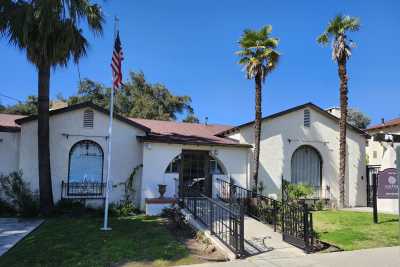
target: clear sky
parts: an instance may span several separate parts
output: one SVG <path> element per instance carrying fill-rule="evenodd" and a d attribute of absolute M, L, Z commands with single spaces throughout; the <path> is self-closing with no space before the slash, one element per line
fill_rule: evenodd
<path fill-rule="evenodd" d="M 323 48 L 316 44 L 316 38 L 323 30 L 330 18 L 339 13 L 361 17 L 361 32 L 350 35 L 357 45 L 348 64 L 349 82 L 349 103 L 367 114 L 377 123 L 382 116 L 387 119 L 400 116 L 398 105 L 400 96 L 400 1 L 355 1 L 351 0 L 279 1 L 255 0 L 251 1 L 221 0 L 184 1 L 180 0 L 149 0 L 143 1 L 109 0 L 100 2 L 106 15 L 106 23 L 103 36 L 98 39 L 87 33 L 91 45 L 87 57 L 82 59 L 80 65 L 81 78 L 86 77 L 110 85 L 111 76 L 109 67 L 113 43 L 113 18 L 116 14 L 120 19 L 120 34 L 125 57 L 123 69 L 126 78 L 129 70 L 143 71 L 149 81 L 163 83 L 176 94 L 185 94 L 192 97 L 195 112 L 202 121 L 208 115 L 210 123 L 238 124 L 252 120 L 254 116 L 254 83 L 245 79 L 234 52 L 238 50 L 237 41 L 245 28 L 257 29 L 266 24 L 273 24 L 273 35 L 280 38 L 279 50 L 282 55 L 278 68 L 267 78 L 263 91 L 263 116 L 310 101 L 324 108 L 337 106 L 339 102 L 337 66 L 331 59 L 330 48 Z M 27 62 L 24 53 L 9 45 L 3 38 L 0 42 L 0 53 L 1 93 L 20 99 L 37 93 L 37 75 L 34 67 Z M 76 92 L 79 78 L 76 65 L 70 64 L 68 68 L 53 71 L 51 81 L 51 97 L 61 92 L 65 97 Z M 14 101 L 0 96 L 2 104 L 10 104 Z"/>

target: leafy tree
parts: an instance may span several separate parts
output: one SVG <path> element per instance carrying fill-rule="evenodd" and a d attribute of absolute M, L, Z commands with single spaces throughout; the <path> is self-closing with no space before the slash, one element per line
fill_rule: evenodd
<path fill-rule="evenodd" d="M 190 114 L 187 114 L 186 119 L 185 117 L 182 121 L 184 122 L 191 123 L 200 123 L 199 119 L 192 113 L 188 113 Z"/>
<path fill-rule="evenodd" d="M 50 72 L 51 68 L 67 66 L 71 58 L 76 62 L 85 55 L 88 44 L 79 26 L 81 21 L 86 21 L 90 30 L 97 34 L 101 33 L 104 20 L 100 8 L 97 4 L 93 4 L 88 0 L 1 0 L 0 5 L 0 35 L 8 39 L 10 44 L 26 52 L 28 61 L 35 65 L 38 72 L 38 156 L 40 203 L 40 209 L 43 214 L 48 214 L 53 206 L 53 199 L 50 169 L 49 132 L 49 104 Z"/>
<path fill-rule="evenodd" d="M 347 119 L 348 123 L 349 123 L 354 126 L 361 129 L 366 129 L 370 123 L 371 121 L 371 119 L 359 110 L 353 108 L 349 108 L 348 111 L 348 117 Z"/>
<path fill-rule="evenodd" d="M 37 96 L 31 96 L 27 97 L 26 101 L 22 102 L 18 102 L 17 104 L 10 106 L 5 106 L 3 112 L 11 114 L 28 115 L 37 115 L 38 113 L 38 100 Z"/>
<path fill-rule="evenodd" d="M 188 113 L 188 116 L 194 116 L 188 119 L 194 120 L 195 118 L 191 104 L 191 98 L 188 96 L 175 96 L 163 85 L 159 83 L 153 84 L 147 82 L 142 72 L 137 73 L 131 72 L 128 81 L 124 83 L 123 89 L 116 92 L 115 103 L 115 111 L 126 116 L 138 118 L 165 120 L 176 120 L 177 114 Z M 90 101 L 104 108 L 109 108 L 111 88 L 105 86 L 89 79 L 84 79 L 81 84 L 77 96 L 71 96 L 68 100 L 68 104 L 73 104 Z"/>
<path fill-rule="evenodd" d="M 241 50 L 236 53 L 240 58 L 239 64 L 243 65 L 245 69 L 247 79 L 254 79 L 255 83 L 255 146 L 254 157 L 255 167 L 253 173 L 253 190 L 257 192 L 258 178 L 259 165 L 260 145 L 261 127 L 262 109 L 261 111 L 262 93 L 262 85 L 266 78 L 276 67 L 278 63 L 280 55 L 275 49 L 277 48 L 279 41 L 277 38 L 270 36 L 272 29 L 271 24 L 263 27 L 258 31 L 246 29 L 240 39 L 239 43 Z"/>
<path fill-rule="evenodd" d="M 354 32 L 358 31 L 360 27 L 360 23 L 358 18 L 350 17 L 351 16 L 336 15 L 328 24 L 324 32 L 317 38 L 317 42 L 324 45 L 328 44 L 329 40 L 332 39 L 332 58 L 338 65 L 338 73 L 340 80 L 340 107 L 341 115 L 340 114 L 339 128 L 340 133 L 339 144 L 340 164 L 339 173 L 340 207 L 346 207 L 345 198 L 345 184 L 346 162 L 346 125 L 348 114 L 348 77 L 346 67 L 347 62 L 351 55 L 351 50 L 354 44 L 348 37 L 348 32 Z"/>

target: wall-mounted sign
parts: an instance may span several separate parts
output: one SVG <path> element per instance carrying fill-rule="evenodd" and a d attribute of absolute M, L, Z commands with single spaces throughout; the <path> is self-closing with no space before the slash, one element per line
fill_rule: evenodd
<path fill-rule="evenodd" d="M 397 199 L 398 197 L 399 184 L 398 181 L 398 170 L 394 168 L 388 168 L 378 173 L 378 182 L 377 193 L 377 197 L 383 199 Z"/>

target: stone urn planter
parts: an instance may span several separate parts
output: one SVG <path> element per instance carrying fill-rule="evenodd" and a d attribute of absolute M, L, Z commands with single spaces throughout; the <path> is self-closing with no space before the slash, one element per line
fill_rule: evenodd
<path fill-rule="evenodd" d="M 160 198 L 164 198 L 164 193 L 165 195 L 167 185 L 163 184 L 159 184 L 158 186 L 158 190 L 160 194 Z"/>

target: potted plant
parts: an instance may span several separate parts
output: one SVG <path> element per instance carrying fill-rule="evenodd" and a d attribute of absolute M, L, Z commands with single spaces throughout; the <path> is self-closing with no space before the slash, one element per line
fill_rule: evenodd
<path fill-rule="evenodd" d="M 166 189 L 167 185 L 165 184 L 158 184 L 158 190 L 160 194 L 160 198 L 163 198 L 166 191 Z"/>

